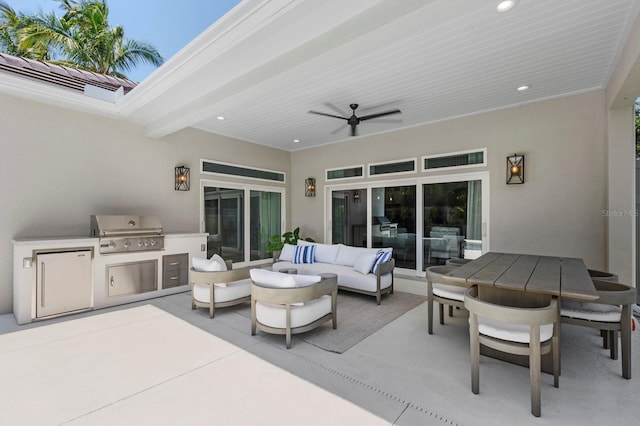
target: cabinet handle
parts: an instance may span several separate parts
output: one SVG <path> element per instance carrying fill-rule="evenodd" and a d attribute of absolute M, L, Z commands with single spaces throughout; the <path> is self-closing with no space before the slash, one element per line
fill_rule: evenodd
<path fill-rule="evenodd" d="M 174 276 L 169 278 L 171 279 L 169 280 L 178 280 L 179 278 L 179 276 Z"/>
<path fill-rule="evenodd" d="M 171 261 L 170 266 L 175 266 L 180 264 L 180 261 L 176 261 L 178 262 L 172 262 Z"/>
<path fill-rule="evenodd" d="M 45 307 L 45 264 L 46 263 L 42 262 L 41 267 L 41 276 L 42 274 L 41 283 L 41 307 Z"/>
<path fill-rule="evenodd" d="M 115 286 L 114 285 L 114 276 L 112 276 L 111 275 L 110 280 L 109 282 L 111 287 Z"/>

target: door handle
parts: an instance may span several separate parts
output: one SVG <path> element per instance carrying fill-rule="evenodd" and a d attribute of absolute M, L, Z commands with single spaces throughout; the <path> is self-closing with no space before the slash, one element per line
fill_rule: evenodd
<path fill-rule="evenodd" d="M 110 279 L 109 283 L 112 288 L 114 285 L 114 276 L 111 276 Z"/>
<path fill-rule="evenodd" d="M 45 264 L 46 263 L 42 262 L 41 267 L 41 307 L 45 307 Z"/>

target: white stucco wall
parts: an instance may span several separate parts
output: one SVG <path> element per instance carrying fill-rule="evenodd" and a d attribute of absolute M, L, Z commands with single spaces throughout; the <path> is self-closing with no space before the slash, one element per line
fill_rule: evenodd
<path fill-rule="evenodd" d="M 576 257 L 584 258 L 588 268 L 606 268 L 607 241 L 606 236 L 606 221 L 602 214 L 607 202 L 607 114 L 604 91 L 591 93 L 501 110 L 365 138 L 355 139 L 347 143 L 294 152 L 292 156 L 292 224 L 303 228 L 306 234 L 323 239 L 323 197 L 304 198 L 303 179 L 309 176 L 317 177 L 317 193 L 322 195 L 324 188 L 324 170 L 328 168 L 406 158 L 486 147 L 488 151 L 488 167 L 490 174 L 490 250 Z M 516 152 L 525 155 L 525 185 L 505 185 L 506 157 Z"/>
<path fill-rule="evenodd" d="M 0 211 L 0 313 L 12 312 L 12 238 L 72 236 L 89 236 L 90 214 L 158 214 L 166 232 L 196 232 L 200 231 L 199 160 L 204 158 L 289 172 L 290 153 L 190 129 L 159 139 L 145 138 L 142 128 L 120 121 L 72 111 L 0 94 L 0 148 L 0 197 L 2 204 Z M 174 191 L 174 166 L 185 165 L 191 168 L 191 192 Z"/>

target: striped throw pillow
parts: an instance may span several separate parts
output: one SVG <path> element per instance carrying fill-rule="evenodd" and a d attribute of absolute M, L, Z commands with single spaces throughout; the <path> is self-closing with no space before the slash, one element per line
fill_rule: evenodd
<path fill-rule="evenodd" d="M 295 249 L 292 261 L 293 264 L 300 264 L 305 263 L 310 264 L 314 263 L 315 245 L 308 245 L 304 246 L 296 246 Z"/>
<path fill-rule="evenodd" d="M 379 250 L 376 255 L 376 256 L 372 270 L 372 273 L 375 274 L 377 273 L 377 269 L 378 265 L 386 262 L 390 260 L 392 255 L 392 251 L 387 251 Z"/>

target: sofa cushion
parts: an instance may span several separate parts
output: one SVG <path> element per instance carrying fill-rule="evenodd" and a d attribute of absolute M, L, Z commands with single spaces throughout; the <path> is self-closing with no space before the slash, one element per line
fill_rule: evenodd
<path fill-rule="evenodd" d="M 355 247 L 338 244 L 339 247 L 335 262 L 334 263 L 338 265 L 348 266 L 353 267 L 358 259 L 361 253 L 366 252 L 367 249 L 360 247 Z"/>
<path fill-rule="evenodd" d="M 289 244 L 284 244 L 280 254 L 279 259 L 283 261 L 292 261 L 296 246 Z"/>
<path fill-rule="evenodd" d="M 392 253 L 391 249 L 386 249 L 388 250 L 378 250 L 375 259 L 372 269 L 372 273 L 375 274 L 377 273 L 377 268 L 379 264 L 384 263 L 390 260 L 392 255 Z"/>
<path fill-rule="evenodd" d="M 316 243 L 300 239 L 297 240 L 297 245 L 300 246 L 304 246 L 313 245 Z"/>
<path fill-rule="evenodd" d="M 195 257 L 192 258 L 192 266 L 195 271 L 202 272 L 210 272 L 227 271 L 227 267 L 224 261 L 218 254 L 214 254 L 210 259 L 207 259 Z"/>
<path fill-rule="evenodd" d="M 292 263 L 296 264 L 307 263 L 314 263 L 315 245 L 307 245 L 305 246 L 296 246 L 295 249 L 292 261 Z"/>
<path fill-rule="evenodd" d="M 370 274 L 371 270 L 376 259 L 376 254 L 365 252 L 361 253 L 353 267 L 354 270 L 363 274 Z"/>
<path fill-rule="evenodd" d="M 325 263 L 329 263 L 331 264 L 335 263 L 337 255 L 338 255 L 339 245 L 335 244 L 316 244 L 315 255 L 315 262 Z"/>

